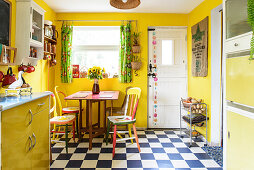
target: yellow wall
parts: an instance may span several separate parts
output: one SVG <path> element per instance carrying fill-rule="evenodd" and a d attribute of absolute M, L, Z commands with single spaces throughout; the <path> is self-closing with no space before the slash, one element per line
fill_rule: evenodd
<path fill-rule="evenodd" d="M 139 75 L 137 77 L 133 75 L 133 82 L 127 84 L 119 83 L 118 79 L 108 79 L 100 80 L 100 86 L 101 90 L 117 90 L 121 91 L 120 100 L 114 103 L 114 106 L 120 106 L 123 101 L 123 96 L 126 87 L 131 86 L 140 87 L 142 91 L 142 94 L 137 114 L 137 127 L 147 127 L 147 72 L 148 50 L 148 26 L 187 26 L 188 20 L 188 15 L 184 14 L 162 14 L 124 13 L 59 13 L 56 18 L 59 20 L 65 19 L 63 20 L 138 20 L 138 29 L 140 33 L 141 31 L 140 41 L 142 49 L 142 53 L 141 54 L 143 65 L 140 71 L 138 71 Z M 71 94 L 80 90 L 91 90 L 92 86 L 92 82 L 89 80 L 84 78 L 78 79 L 74 79 L 73 84 L 62 84 L 60 77 L 60 64 L 56 65 L 55 80 L 56 84 L 65 89 L 66 93 Z M 75 25 L 103 26 L 107 26 L 120 25 L 122 22 L 90 22 L 92 23 L 84 22 L 74 22 Z M 60 29 L 62 22 L 57 22 L 57 28 Z M 60 55 L 60 43 L 58 43 L 57 51 Z M 61 57 L 57 58 L 58 63 L 60 63 L 60 58 Z M 78 105 L 77 101 L 75 104 Z M 57 40 L 60 41 L 60 39 Z"/>
<path fill-rule="evenodd" d="M 48 69 L 47 62 L 43 60 L 39 60 L 37 65 L 35 69 L 36 69 L 36 71 L 32 73 L 24 73 L 24 78 L 28 84 L 29 83 L 33 88 L 34 93 L 35 92 L 39 92 L 47 90 L 48 73 Z M 16 0 L 10 0 L 12 3 L 12 11 L 11 40 L 11 46 L 15 47 L 15 38 L 16 18 Z M 56 13 L 42 0 L 34 0 L 37 4 L 41 6 L 46 12 L 45 13 L 45 20 L 49 20 L 53 21 L 56 17 Z M 53 88 L 55 81 L 54 75 L 55 71 L 53 70 L 56 68 L 50 68 L 50 74 L 49 78 L 51 83 L 49 89 L 53 89 Z M 0 66 L 0 70 L 5 74 L 7 73 L 8 66 Z M 13 66 L 13 70 L 16 76 L 17 76 L 18 73 L 17 66 Z M 1 88 L 0 92 L 4 92 L 4 88 Z"/>
<path fill-rule="evenodd" d="M 188 22 L 188 53 L 188 92 L 189 96 L 200 99 L 204 99 L 204 102 L 208 104 L 208 112 L 210 118 L 211 114 L 210 116 L 211 107 L 210 109 L 211 103 L 211 51 L 211 41 L 210 43 L 211 37 L 211 10 L 216 7 L 219 6 L 222 2 L 222 0 L 206 0 L 202 3 L 191 12 L 188 17 L 189 17 Z M 202 20 L 209 15 L 209 28 L 208 33 L 209 31 L 208 42 L 209 46 L 208 47 L 208 76 L 206 77 L 193 77 L 191 72 L 192 54 L 192 44 L 191 27 Z M 210 141 L 210 127 L 211 127 L 210 123 L 208 123 L 208 141 Z M 204 135 L 205 133 L 204 129 L 199 129 Z"/>

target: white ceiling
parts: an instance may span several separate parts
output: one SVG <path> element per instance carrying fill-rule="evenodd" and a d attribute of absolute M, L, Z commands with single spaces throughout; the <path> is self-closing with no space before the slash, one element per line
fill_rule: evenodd
<path fill-rule="evenodd" d="M 144 13 L 188 13 L 190 12 L 202 2 L 205 0 L 141 0 L 141 2 L 140 6 L 134 9 L 128 10 L 121 10 L 113 8 L 109 3 L 109 0 L 43 0 L 56 12 L 123 12 Z"/>

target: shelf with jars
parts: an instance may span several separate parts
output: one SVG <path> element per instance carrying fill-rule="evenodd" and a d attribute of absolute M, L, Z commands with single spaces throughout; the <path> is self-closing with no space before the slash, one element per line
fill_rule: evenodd
<path fill-rule="evenodd" d="M 44 29 L 44 58 L 42 59 L 47 60 L 49 60 L 51 66 L 57 65 L 56 64 L 56 49 L 57 39 L 58 33 L 57 33 L 55 25 L 52 25 L 52 22 L 47 20 L 45 20 Z"/>

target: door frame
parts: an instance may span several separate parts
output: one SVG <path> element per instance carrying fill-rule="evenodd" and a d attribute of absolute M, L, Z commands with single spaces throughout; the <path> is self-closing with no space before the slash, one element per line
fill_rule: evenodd
<path fill-rule="evenodd" d="M 222 39 L 223 39 L 222 34 L 222 29 L 223 25 L 222 23 L 221 12 L 223 8 L 222 4 L 211 10 L 211 142 L 211 146 L 221 146 L 222 133 L 223 118 L 222 120 L 223 112 L 223 108 L 222 110 L 223 102 L 223 85 L 222 87 L 223 80 L 223 76 L 221 73 L 223 68 L 222 61 L 222 44 L 223 46 Z"/>
<path fill-rule="evenodd" d="M 147 74 L 149 71 L 149 31 L 151 31 L 157 29 L 185 29 L 186 31 L 185 44 L 186 42 L 186 58 L 185 62 L 186 66 L 186 76 L 187 74 L 186 80 L 187 84 L 186 82 L 186 93 L 188 96 L 188 56 L 187 49 L 188 51 L 187 46 L 188 48 L 187 42 L 187 38 L 188 26 L 148 26 L 147 33 L 147 48 L 148 46 L 147 51 L 148 55 L 147 60 Z M 149 106 L 149 78 L 147 75 L 147 128 L 151 128 L 149 126 L 149 109 L 150 111 Z M 180 103 L 180 98 L 179 101 Z"/>

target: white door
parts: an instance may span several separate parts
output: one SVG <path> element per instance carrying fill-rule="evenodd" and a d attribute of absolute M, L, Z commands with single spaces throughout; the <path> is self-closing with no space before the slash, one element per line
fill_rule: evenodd
<path fill-rule="evenodd" d="M 149 96 L 148 95 L 149 105 L 148 109 L 149 111 L 148 120 L 149 128 L 180 128 L 180 106 L 179 106 L 181 97 L 183 98 L 187 97 L 187 43 L 186 39 L 187 33 L 187 29 L 182 27 L 180 28 L 158 28 L 154 27 L 149 29 L 149 65 L 153 67 L 156 66 L 156 68 L 150 69 L 148 65 L 148 73 L 157 73 L 156 78 L 149 76 L 148 80 L 149 80 L 148 86 Z"/>

